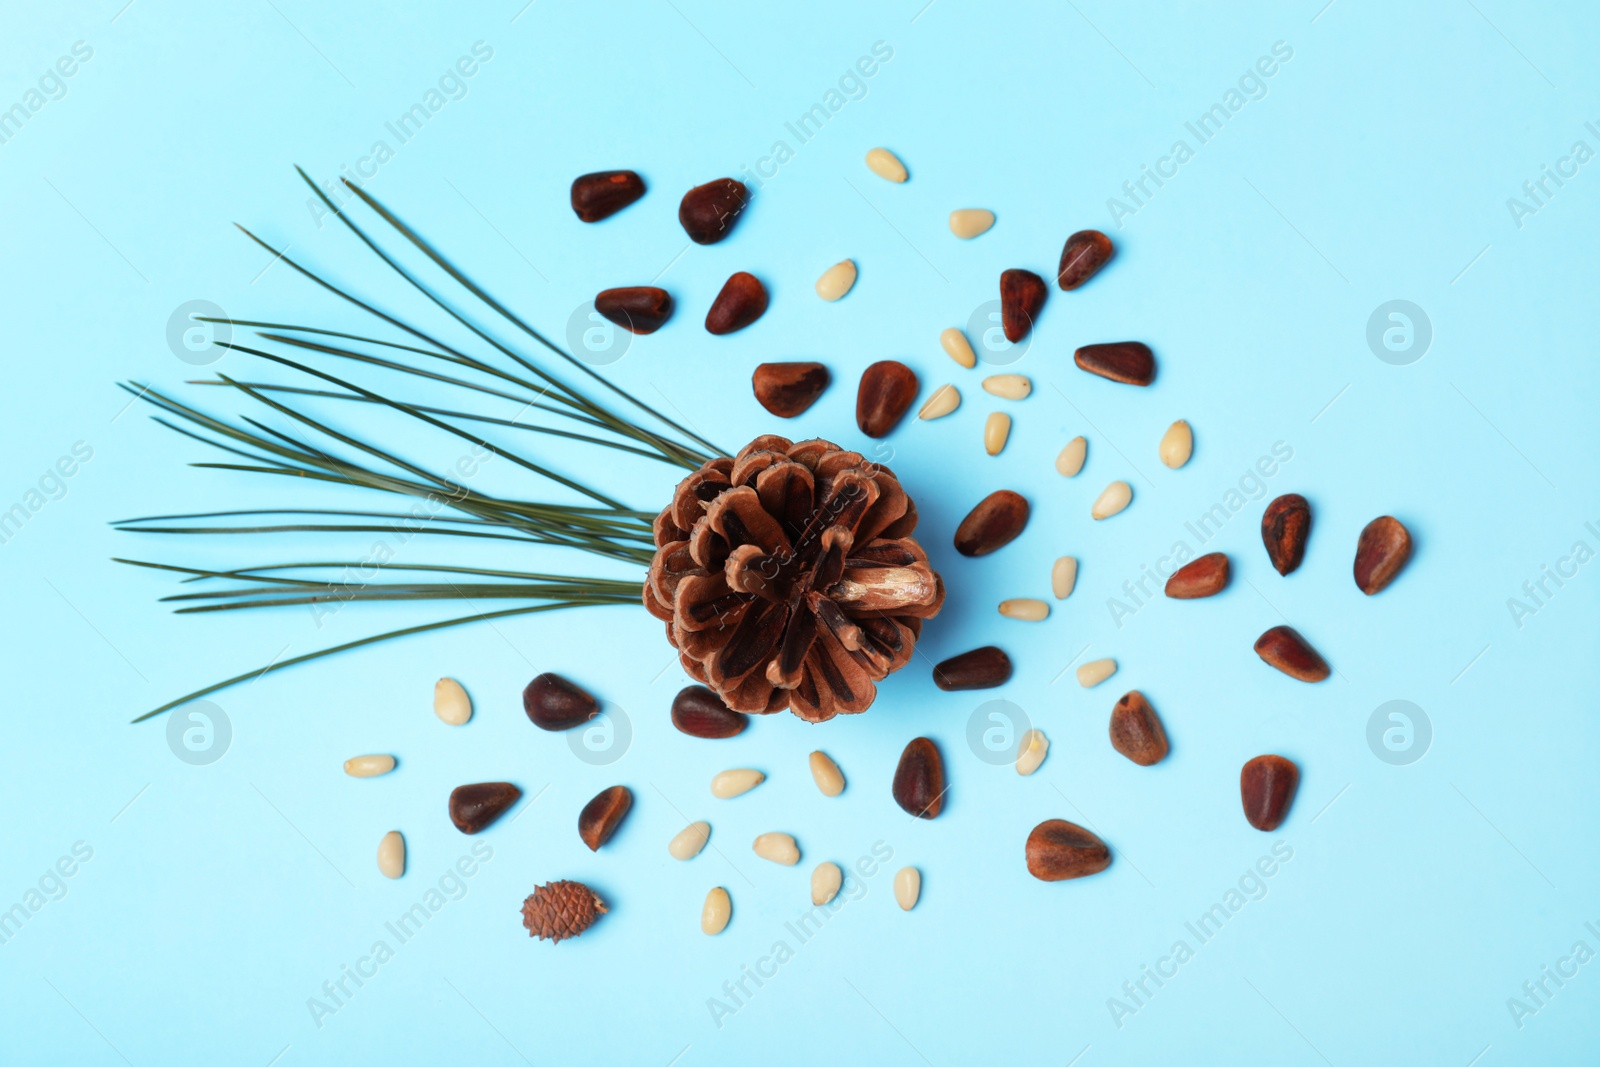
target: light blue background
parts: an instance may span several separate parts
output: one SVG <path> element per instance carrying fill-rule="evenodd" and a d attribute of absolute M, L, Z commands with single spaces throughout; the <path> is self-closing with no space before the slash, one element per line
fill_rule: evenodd
<path fill-rule="evenodd" d="M 94 55 L 0 152 L 4 312 L 0 506 L 10 507 L 78 440 L 94 455 L 0 552 L 8 610 L 0 906 L 10 906 L 80 840 L 94 855 L 0 952 L 0 1059 L 8 1063 L 887 1063 L 1571 1063 L 1594 1058 L 1600 965 L 1592 961 L 1519 1029 L 1506 1003 L 1600 924 L 1595 562 L 1517 626 L 1506 601 L 1595 532 L 1597 162 L 1517 226 L 1505 203 L 1600 121 L 1600 10 L 1488 0 L 1207 5 L 810 3 L 790 9 L 664 0 L 599 9 L 567 0 L 451 4 L 431 13 L 276 0 L 227 5 L 108 1 L 10 7 L 0 37 L 0 106 L 9 106 L 80 39 Z M 185 300 L 212 299 L 236 316 L 355 322 L 228 226 L 236 220 L 359 288 L 414 309 L 337 228 L 315 226 L 290 164 L 334 177 L 480 39 L 494 56 L 368 186 L 552 335 L 600 288 L 663 279 L 678 316 L 604 372 L 731 447 L 768 430 L 868 446 L 853 425 L 854 380 L 869 361 L 893 356 L 966 397 L 952 418 L 903 424 L 887 441 L 950 601 L 868 715 L 813 728 L 782 715 L 718 744 L 678 735 L 665 712 L 683 679 L 655 621 L 636 609 L 586 611 L 446 632 L 290 671 L 217 695 L 235 730 L 225 758 L 201 768 L 174 759 L 161 723 L 127 726 L 134 714 L 212 678 L 428 614 L 351 607 L 318 627 L 299 609 L 202 619 L 172 617 L 156 602 L 174 583 L 109 563 L 112 555 L 238 563 L 316 554 L 326 541 L 206 543 L 112 533 L 109 519 L 334 496 L 183 467 L 214 455 L 151 424 L 112 384 L 133 377 L 236 411 L 167 348 L 166 320 Z M 1117 239 L 1115 264 L 1080 293 L 1052 292 L 1020 370 L 1035 380 L 1003 456 L 983 456 L 980 426 L 996 403 L 939 351 L 936 335 L 994 297 L 998 271 L 1022 265 L 1050 277 L 1065 234 L 1092 225 Z M 1294 450 L 1265 491 L 1306 493 L 1317 516 L 1305 567 L 1279 579 L 1261 552 L 1253 499 L 1208 547 L 1229 552 L 1237 578 L 1215 601 L 1151 603 L 1115 626 L 1105 605 L 1278 442 Z M 685 250 L 674 207 L 688 186 L 751 166 L 879 40 L 894 56 L 762 190 L 728 242 Z M 790 934 L 814 862 L 852 863 L 882 841 L 895 858 L 720 1029 L 706 1003 Z M 568 673 L 630 716 L 632 747 L 611 766 L 593 767 L 522 717 L 518 690 L 540 670 Z M 320 1028 L 306 1005 L 477 842 L 494 850 L 466 888 Z M 1281 40 L 1294 57 L 1119 230 L 1106 205 Z M 1253 900 L 1119 1028 L 1106 1002 L 1156 960 L 1276 842 L 1294 852 Z M 964 739 L 973 709 L 997 695 L 1018 704 L 1053 740 L 1045 767 L 1029 780 L 975 759 Z M 1118 854 L 1107 873 L 1046 885 L 1023 870 L 1027 829 L 1048 816 L 1094 825 Z M 551 947 L 523 935 L 517 907 L 538 881 L 589 880 L 613 908 L 582 940 Z M 831 366 L 836 384 L 801 420 L 779 425 L 749 398 L 748 374 L 760 360 L 812 358 Z M 953 783 L 946 814 L 920 823 L 895 808 L 887 786 L 901 746 L 919 732 L 941 744 Z M 1271 750 L 1304 768 L 1299 798 L 1281 830 L 1264 836 L 1240 818 L 1237 768 Z M 1034 502 L 1025 536 L 981 561 L 955 556 L 950 533 L 976 499 L 1006 485 Z M 1385 512 L 1411 527 L 1418 552 L 1394 587 L 1369 600 L 1348 576 L 1357 531 Z M 1148 694 L 1173 738 L 1170 760 L 1142 770 L 1108 748 L 1109 706 L 1134 686 Z M 565 202 L 573 175 L 636 167 L 651 186 L 646 199 L 599 227 L 577 224 Z M 501 777 L 537 798 L 478 839 L 462 838 L 444 817 L 450 787 Z M 516 438 L 647 509 L 664 503 L 676 474 Z M 1381 363 L 1364 341 L 1372 309 L 1398 297 L 1427 310 L 1433 347 L 1409 367 Z M 1161 375 L 1147 391 L 1102 382 L 1071 367 L 1076 344 L 1134 337 L 1153 344 Z M 1435 737 L 1419 763 L 1391 767 L 1367 747 L 1367 717 L 1391 698 L 1425 708 Z M 999 693 L 941 694 L 930 662 L 990 641 L 1010 650 L 1018 673 Z M 768 282 L 773 306 L 752 329 L 711 339 L 699 322 L 723 278 L 743 268 Z M 1259 631 L 1288 619 L 1338 671 L 1314 688 L 1267 670 L 1249 649 Z M 609 847 L 591 855 L 573 831 L 582 802 L 617 781 L 635 790 L 636 808 Z M 1080 557 L 1078 590 L 1040 626 L 998 618 L 1000 597 L 1047 594 L 1051 560 Z M 469 728 L 445 729 L 429 711 L 433 680 L 462 678 L 478 706 Z M 769 828 L 796 833 L 805 857 L 795 870 L 756 861 L 746 842 Z M 1195 426 L 1195 458 L 1177 473 L 1156 462 L 1156 439 L 1179 416 Z M 710 798 L 710 775 L 739 764 L 765 769 L 769 782 L 737 802 Z M 409 874 L 391 884 L 374 871 L 376 841 L 397 826 L 411 845 Z M 733 925 L 714 941 L 697 930 L 703 893 L 720 883 L 734 896 Z M 839 800 L 820 797 L 805 768 L 812 747 L 829 750 L 851 783 Z M 685 865 L 664 844 L 687 819 L 705 817 L 717 847 Z M 809 292 L 822 269 L 848 255 L 861 279 L 837 306 Z M 971 244 L 950 237 L 945 215 L 964 205 L 994 209 L 999 224 Z M 345 778 L 340 761 L 368 750 L 397 753 L 399 772 L 372 782 Z M 1117 477 L 1135 486 L 1127 513 L 1092 524 L 1088 504 Z M 879 143 L 903 156 L 912 181 L 888 186 L 860 162 Z M 1085 692 L 1066 669 L 1080 656 L 1118 659 L 1116 678 Z M 1071 482 L 1052 471 L 1055 452 L 1079 432 L 1090 439 L 1088 466 Z M 923 900 L 905 915 L 889 889 L 902 863 L 923 870 Z M 500 555 L 418 539 L 411 559 Z M 481 484 L 534 492 L 492 464 Z M 263 374 L 236 355 L 211 369 Z M 596 569 L 580 558 L 509 561 Z"/>

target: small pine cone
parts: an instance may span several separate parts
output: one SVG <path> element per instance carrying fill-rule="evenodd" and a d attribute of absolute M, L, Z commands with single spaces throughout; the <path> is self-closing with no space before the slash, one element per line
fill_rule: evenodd
<path fill-rule="evenodd" d="M 876 683 L 911 660 L 923 620 L 938 613 L 946 593 L 924 550 L 910 535 L 917 524 L 917 510 L 891 470 L 823 439 L 796 443 L 770 434 L 756 439 L 733 457 L 712 459 L 683 481 L 654 524 L 656 551 L 642 595 L 647 609 L 664 622 L 686 672 L 718 693 L 731 709 L 749 714 L 790 710 L 810 723 L 866 710 L 876 696 Z"/>
<path fill-rule="evenodd" d="M 559 941 L 580 935 L 607 909 L 599 896 L 582 882 L 559 880 L 539 886 L 523 902 L 523 921 L 531 937 Z"/>

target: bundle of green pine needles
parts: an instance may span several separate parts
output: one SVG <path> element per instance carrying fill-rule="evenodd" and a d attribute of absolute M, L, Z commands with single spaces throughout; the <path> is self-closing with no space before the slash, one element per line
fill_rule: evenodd
<path fill-rule="evenodd" d="M 121 387 L 161 410 L 154 421 L 236 457 L 192 466 L 319 481 L 413 499 L 411 510 L 257 509 L 149 516 L 115 523 L 125 531 L 181 535 L 279 535 L 293 533 L 393 533 L 511 541 L 573 549 L 645 568 L 653 556 L 652 511 L 639 511 L 478 434 L 476 426 L 522 431 L 601 447 L 692 470 L 725 451 L 622 390 L 519 318 L 366 191 L 347 181 L 344 186 L 387 227 L 472 299 L 463 307 L 398 261 L 302 170 L 295 170 L 345 228 L 405 283 L 471 335 L 472 354 L 281 254 L 242 225 L 245 235 L 302 276 L 379 322 L 388 339 L 297 324 L 213 318 L 199 320 L 248 330 L 280 352 L 229 341 L 216 342 L 232 351 L 292 370 L 305 384 L 293 385 L 243 380 L 224 374 L 196 384 L 231 389 L 285 420 L 283 430 L 250 416 L 221 419 L 135 381 Z M 348 580 L 375 569 L 371 560 L 312 560 L 218 569 L 118 558 L 123 563 L 180 574 L 203 589 L 165 597 L 183 614 L 301 605 L 449 600 L 471 603 L 471 613 L 384 632 L 280 660 L 191 692 L 137 717 L 135 723 L 245 680 L 365 645 L 459 625 L 581 606 L 641 603 L 643 582 L 442 564 L 382 562 L 379 580 Z M 578 504 L 493 497 L 313 416 L 298 399 L 343 401 L 387 409 L 457 438 L 583 499 Z M 315 355 L 415 378 L 459 400 L 522 405 L 511 419 L 460 408 L 400 400 L 300 361 Z M 471 313 L 501 320 L 597 385 L 587 392 L 492 334 Z M 513 606 L 482 610 L 483 601 L 513 602 Z M 521 421 L 532 411 L 554 424 Z M 606 405 L 606 393 L 633 417 Z"/>

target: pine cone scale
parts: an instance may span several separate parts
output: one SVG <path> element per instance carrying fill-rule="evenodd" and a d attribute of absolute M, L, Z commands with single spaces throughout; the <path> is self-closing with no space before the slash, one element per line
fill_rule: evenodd
<path fill-rule="evenodd" d="M 715 672 L 724 676 L 730 686 L 737 687 L 752 670 L 772 657 L 789 621 L 790 610 L 786 604 L 762 602 L 747 611 L 731 637 L 718 653 L 715 661 Z"/>
<path fill-rule="evenodd" d="M 805 659 L 809 653 L 817 634 L 817 617 L 811 612 L 798 612 L 785 634 L 778 656 L 771 661 L 766 674 L 767 680 L 777 689 L 793 689 L 799 682 Z"/>

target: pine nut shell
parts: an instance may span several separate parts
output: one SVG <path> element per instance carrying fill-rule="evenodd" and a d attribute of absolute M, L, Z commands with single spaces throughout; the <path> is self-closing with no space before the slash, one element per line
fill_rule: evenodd
<path fill-rule="evenodd" d="M 593 301 L 596 311 L 606 319 L 633 334 L 642 336 L 652 334 L 668 321 L 673 311 L 673 301 L 669 293 L 660 288 L 651 286 L 635 286 L 606 289 L 597 294 Z"/>
<path fill-rule="evenodd" d="M 1217 552 L 1204 555 L 1182 566 L 1170 576 L 1165 584 L 1164 592 L 1167 597 L 1175 599 L 1194 599 L 1210 597 L 1220 592 L 1227 586 L 1230 576 L 1230 563 L 1225 553 Z"/>
<path fill-rule="evenodd" d="M 830 372 L 823 364 L 812 361 L 765 363 L 758 365 L 752 375 L 752 390 L 757 401 L 770 413 L 779 418 L 794 418 L 808 410 L 832 382 Z"/>
<path fill-rule="evenodd" d="M 749 190 L 743 183 L 731 178 L 722 178 L 691 188 L 680 201 L 679 221 L 688 236 L 697 244 L 705 245 L 720 242 L 730 234 L 734 224 L 749 202 Z"/>
<path fill-rule="evenodd" d="M 561 676 L 548 672 L 535 677 L 524 690 L 522 696 L 525 713 L 536 726 L 549 731 L 566 730 L 590 720 L 600 713 L 598 701 L 586 690 Z"/>
<path fill-rule="evenodd" d="M 1412 551 L 1412 539 L 1406 527 L 1392 516 L 1381 516 L 1368 524 L 1359 536 L 1354 566 L 1355 584 L 1368 596 L 1375 595 L 1391 583 L 1410 558 Z"/>
<path fill-rule="evenodd" d="M 740 734 L 748 725 L 749 717 L 728 707 L 721 697 L 705 686 L 691 685 L 681 690 L 674 699 L 671 708 L 671 720 L 675 728 L 689 736 L 706 739 L 726 739 Z"/>
<path fill-rule="evenodd" d="M 880 438 L 888 434 L 899 422 L 915 398 L 919 384 L 915 373 L 904 364 L 893 360 L 884 360 L 872 364 L 863 372 L 858 389 L 856 420 L 861 432 L 872 438 Z"/>
<path fill-rule="evenodd" d="M 463 785 L 452 791 L 448 804 L 450 818 L 457 829 L 466 834 L 476 834 L 489 827 L 522 796 L 521 790 L 509 782 L 486 782 Z"/>
<path fill-rule="evenodd" d="M 1262 660 L 1292 678 L 1309 683 L 1324 681 L 1330 675 L 1330 668 L 1321 655 L 1292 627 L 1281 625 L 1267 630 L 1255 642 L 1254 649 Z"/>
<path fill-rule="evenodd" d="M 1114 247 L 1109 237 L 1099 230 L 1085 230 L 1072 233 L 1065 242 L 1058 266 L 1058 285 L 1064 291 L 1071 291 L 1083 285 L 1101 269 L 1113 255 Z"/>
<path fill-rule="evenodd" d="M 1299 769 L 1293 762 L 1281 756 L 1268 754 L 1256 757 L 1248 761 L 1241 770 L 1240 784 L 1242 804 L 1247 821 L 1256 829 L 1266 832 L 1274 831 L 1286 818 L 1298 787 Z"/>
<path fill-rule="evenodd" d="M 892 794 L 898 805 L 908 813 L 919 818 L 932 819 L 938 816 L 942 810 L 946 790 L 945 769 L 941 754 L 933 741 L 925 737 L 917 737 L 907 744 L 903 751 L 893 779 Z"/>
<path fill-rule="evenodd" d="M 748 327 L 760 318 L 768 307 L 769 297 L 764 285 L 754 275 L 740 270 L 731 275 L 724 284 L 707 313 L 704 324 L 706 331 L 719 337 Z"/>
<path fill-rule="evenodd" d="M 1010 490 L 998 490 L 983 499 L 964 518 L 955 532 L 954 545 L 958 552 L 966 556 L 981 556 L 989 554 L 1009 543 L 1021 534 L 1027 523 L 1030 512 L 1029 503 L 1019 494 Z"/>
<path fill-rule="evenodd" d="M 1125 341 L 1082 346 L 1075 351 L 1074 359 L 1078 368 L 1111 381 L 1138 386 L 1148 386 L 1153 381 L 1156 371 L 1154 356 L 1149 346 L 1141 342 Z"/>
<path fill-rule="evenodd" d="M 1301 494 L 1283 494 L 1274 499 L 1265 510 L 1261 522 L 1261 535 L 1270 561 L 1280 575 L 1286 576 L 1301 566 L 1311 526 L 1312 518 L 1309 502 Z"/>
<path fill-rule="evenodd" d="M 994 646 L 985 646 L 949 658 L 936 665 L 933 670 L 934 683 L 943 691 L 962 691 L 999 687 L 1012 677 L 1013 663 L 1004 651 Z"/>
<path fill-rule="evenodd" d="M 1112 746 L 1116 751 L 1140 766 L 1151 766 L 1165 758 L 1170 749 L 1162 722 L 1141 692 L 1134 690 L 1121 697 L 1113 709 L 1110 720 L 1109 733 Z"/>
<path fill-rule="evenodd" d="M 1033 272 L 1023 269 L 1008 269 L 1002 273 L 1000 280 L 1000 296 L 1003 332 L 1007 340 L 1014 344 L 1021 341 L 1032 329 L 1044 305 L 1048 291 L 1043 279 Z"/>
<path fill-rule="evenodd" d="M 618 170 L 584 174 L 573 180 L 570 192 L 570 205 L 580 221 L 587 223 L 598 222 L 640 199 L 645 194 L 646 188 L 642 178 L 633 170 Z"/>
<path fill-rule="evenodd" d="M 630 810 L 633 800 L 632 792 L 624 786 L 618 785 L 602 791 L 589 801 L 579 814 L 578 829 L 580 838 L 592 851 L 596 851 L 612 837 Z"/>
<path fill-rule="evenodd" d="M 1079 878 L 1105 870 L 1111 863 L 1110 849 L 1097 835 L 1082 827 L 1063 819 L 1050 819 L 1038 824 L 1028 835 L 1025 852 L 1027 868 L 1034 877 L 1044 881 L 1058 881 Z"/>

